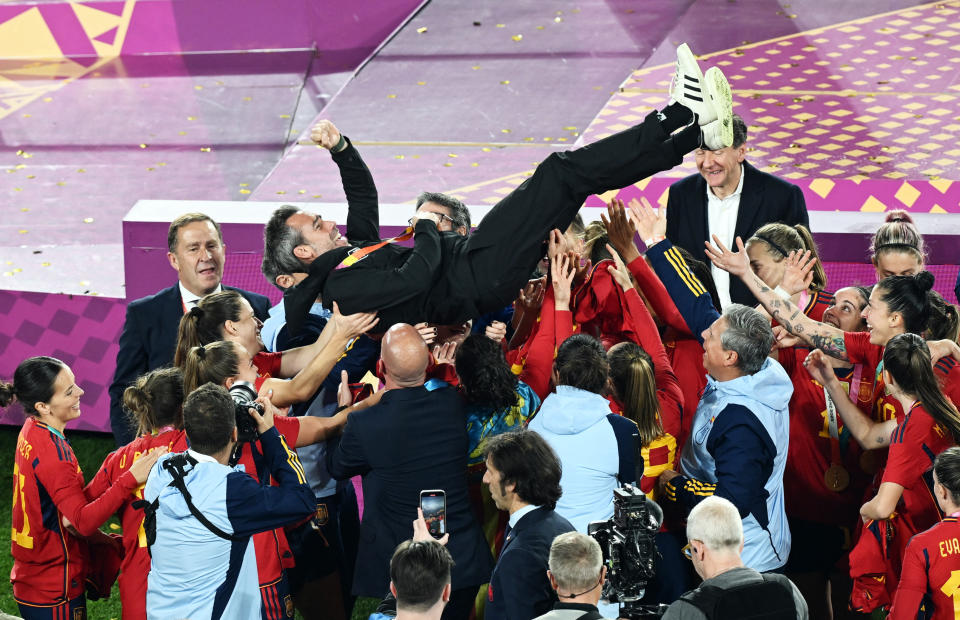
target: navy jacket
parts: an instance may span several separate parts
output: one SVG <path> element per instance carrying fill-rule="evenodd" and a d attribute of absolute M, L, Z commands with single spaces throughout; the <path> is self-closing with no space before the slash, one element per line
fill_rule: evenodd
<path fill-rule="evenodd" d="M 447 527 L 450 537 L 447 546 L 456 564 L 451 575 L 453 589 L 477 586 L 488 581 L 492 564 L 491 554 L 469 503 L 467 487 L 468 440 L 465 411 L 456 390 L 447 386 L 430 391 L 422 386 L 388 391 L 377 405 L 351 414 L 341 437 L 328 443 L 327 464 L 331 476 L 341 481 L 355 475 L 363 475 L 364 506 L 353 587 L 353 594 L 380 598 L 388 591 L 390 559 L 397 545 L 413 536 L 412 523 L 416 517 L 420 490 L 442 489 L 446 492 Z"/>
<path fill-rule="evenodd" d="M 758 170 L 748 162 L 743 161 L 744 179 L 734 236 L 740 236 L 744 242 L 762 226 L 768 223 L 780 222 L 790 225 L 802 224 L 809 228 L 809 221 L 804 198 L 799 187 L 775 176 Z M 704 242 L 709 240 L 707 211 L 706 180 L 698 173 L 689 176 L 671 185 L 668 198 L 668 215 L 666 236 L 673 244 L 689 251 L 693 257 L 710 265 L 704 251 Z M 730 285 L 731 301 L 754 307 L 758 303 L 744 283 L 733 276 Z"/>
<path fill-rule="evenodd" d="M 109 390 L 111 427 L 117 444 L 121 446 L 135 439 L 135 429 L 131 427 L 122 406 L 123 391 L 141 375 L 149 371 L 172 363 L 176 346 L 179 323 L 184 313 L 178 283 L 153 295 L 130 302 L 127 307 L 124 327 L 120 337 L 115 374 Z M 223 290 L 235 290 L 245 297 L 260 320 L 266 320 L 270 304 L 268 298 L 262 295 L 223 285 Z"/>
<path fill-rule="evenodd" d="M 551 544 L 557 535 L 576 530 L 571 523 L 551 509 L 540 507 L 524 515 L 508 533 L 496 565 L 491 576 L 485 613 L 486 620 L 529 620 L 550 612 L 557 598 L 547 576 L 548 562 Z"/>

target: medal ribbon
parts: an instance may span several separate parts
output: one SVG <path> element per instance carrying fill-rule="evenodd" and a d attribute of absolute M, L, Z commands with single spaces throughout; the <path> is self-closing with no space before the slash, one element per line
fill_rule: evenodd
<path fill-rule="evenodd" d="M 358 262 L 373 252 L 391 243 L 406 241 L 412 238 L 414 234 L 413 227 L 407 227 L 404 232 L 399 236 L 384 240 L 376 244 L 362 248 L 352 250 L 334 269 L 337 270 L 350 266 Z"/>
<path fill-rule="evenodd" d="M 839 435 L 837 413 L 836 405 L 830 396 L 825 386 L 824 389 L 824 394 L 828 418 L 828 431 L 830 436 L 831 448 L 831 465 L 841 466 L 842 458 L 839 441 Z M 854 364 L 853 373 L 849 383 L 848 393 L 851 401 L 856 403 L 860 388 L 860 383 L 863 370 L 862 364 Z"/>

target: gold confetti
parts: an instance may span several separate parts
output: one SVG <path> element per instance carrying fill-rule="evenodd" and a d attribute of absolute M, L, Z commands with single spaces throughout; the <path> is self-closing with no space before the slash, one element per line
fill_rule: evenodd
<path fill-rule="evenodd" d="M 541 25 L 542 26 L 537 26 L 536 29 L 539 30 L 544 30 L 545 28 L 545 27 Z"/>
<path fill-rule="evenodd" d="M 247 189 L 241 189 L 240 188 L 239 193 L 244 194 L 250 194 L 251 192 L 251 190 Z"/>
<path fill-rule="evenodd" d="M 85 169 L 81 168 L 76 171 L 79 173 L 85 173 L 86 171 Z"/>
<path fill-rule="evenodd" d="M 22 188 L 18 187 L 16 187 L 15 186 L 14 191 L 18 192 L 22 191 Z"/>
<path fill-rule="evenodd" d="M 7 276 L 8 277 L 13 275 L 12 272 L 6 271 L 7 272 L 3 272 L 3 276 Z"/>
<path fill-rule="evenodd" d="M 522 41 L 523 37 L 523 35 L 521 34 L 511 36 L 512 40 L 517 42 Z"/>
<path fill-rule="evenodd" d="M 25 153 L 25 151 L 21 149 L 20 149 L 16 151 L 16 155 L 19 156 L 23 156 Z"/>
<path fill-rule="evenodd" d="M 156 165 L 160 167 L 164 167 L 168 164 L 165 162 L 160 162 Z"/>
<path fill-rule="evenodd" d="M 279 117 L 283 119 L 288 119 L 292 117 L 288 114 L 281 114 Z"/>
<path fill-rule="evenodd" d="M 285 190 L 280 190 L 276 192 L 276 194 L 281 195 L 287 194 Z"/>
<path fill-rule="evenodd" d="M 421 27 L 417 29 L 417 33 L 420 34 L 426 33 L 428 30 L 428 28 L 426 27 Z"/>
<path fill-rule="evenodd" d="M 42 100 L 45 102 L 51 102 L 53 100 L 52 97 L 46 97 Z"/>
<path fill-rule="evenodd" d="M 448 152 L 448 157 L 453 158 L 457 158 L 458 156 L 457 154 L 449 153 Z"/>
<path fill-rule="evenodd" d="M 113 530 L 119 530 L 120 528 L 120 526 L 119 525 L 115 523 L 111 523 L 110 525 L 110 529 Z"/>
<path fill-rule="evenodd" d="M 246 102 L 252 101 L 252 97 L 250 96 L 246 96 L 241 99 Z"/>
<path fill-rule="evenodd" d="M 94 222 L 94 218 L 90 217 L 87 217 L 83 219 L 83 222 L 88 224 Z"/>
<path fill-rule="evenodd" d="M 28 212 L 30 209 L 27 207 L 22 207 L 21 210 L 21 212 Z"/>
<path fill-rule="evenodd" d="M 139 146 L 139 148 L 144 149 L 145 149 L 149 146 L 147 144 L 143 143 L 142 142 Z"/>
<path fill-rule="evenodd" d="M 481 66 L 477 65 L 471 67 L 473 71 L 474 70 L 478 70 L 481 69 Z"/>
<path fill-rule="evenodd" d="M 552 141 L 552 138 L 548 137 L 544 137 L 543 140 L 547 142 Z"/>
<path fill-rule="evenodd" d="M 478 167 L 479 165 L 479 163 L 478 162 L 474 162 L 470 164 L 472 165 L 470 166 L 474 167 Z"/>
<path fill-rule="evenodd" d="M 388 93 L 387 98 L 394 99 L 398 96 L 395 94 L 389 94 Z"/>
<path fill-rule="evenodd" d="M 201 85 L 195 85 L 194 88 L 196 90 L 202 90 L 203 88 L 203 86 Z"/>
<path fill-rule="evenodd" d="M 26 113 L 22 115 L 24 119 L 25 118 L 30 118 L 32 114 Z"/>
<path fill-rule="evenodd" d="M 509 129 L 501 129 L 501 132 L 505 134 L 507 134 L 511 133 L 511 130 Z"/>
<path fill-rule="evenodd" d="M 82 286 L 89 286 L 90 282 L 85 280 L 84 281 L 80 281 L 79 284 Z"/>
<path fill-rule="evenodd" d="M 496 24 L 496 27 L 499 28 L 505 28 L 505 24 Z"/>
<path fill-rule="evenodd" d="M 247 183 L 240 183 L 239 186 L 242 187 L 247 187 L 250 185 Z"/>
<path fill-rule="evenodd" d="M 27 234 L 28 232 L 29 231 L 25 229 L 21 229 L 17 231 L 19 232 L 17 233 L 22 234 Z"/>
<path fill-rule="evenodd" d="M 200 150 L 202 152 L 211 152 L 211 147 L 201 147 Z"/>
<path fill-rule="evenodd" d="M 312 195 L 312 198 L 320 198 L 323 196 L 320 194 L 315 194 L 317 195 Z"/>
<path fill-rule="evenodd" d="M 16 268 L 12 270 L 15 273 L 20 273 L 22 272 L 22 268 Z"/>
<path fill-rule="evenodd" d="M 557 138 L 558 141 L 565 142 L 567 141 L 567 138 L 563 137 L 559 137 L 561 138 Z"/>
<path fill-rule="evenodd" d="M 29 153 L 24 153 L 22 157 L 28 159 L 33 157 L 33 155 Z"/>
<path fill-rule="evenodd" d="M 526 137 L 522 139 L 525 142 L 533 142 L 535 139 L 532 137 Z"/>
<path fill-rule="evenodd" d="M 32 174 L 31 175 L 27 175 L 26 179 L 32 179 L 36 178 L 36 176 Z"/>
<path fill-rule="evenodd" d="M 156 169 L 152 167 L 147 167 L 146 170 L 149 171 L 153 171 Z"/>
<path fill-rule="evenodd" d="M 19 164 L 14 167 L 17 169 L 22 169 L 26 168 L 26 164 Z"/>
<path fill-rule="evenodd" d="M 443 166 L 447 167 L 451 167 L 454 165 L 450 162 L 447 162 L 443 164 L 445 165 Z"/>
<path fill-rule="evenodd" d="M 187 119 L 189 121 L 195 121 L 196 119 L 196 117 L 192 116 L 188 116 Z"/>
<path fill-rule="evenodd" d="M 186 136 L 187 134 L 187 132 L 185 131 L 179 131 L 178 134 L 182 136 Z"/>
<path fill-rule="evenodd" d="M 484 152 L 491 152 L 491 148 L 487 147 L 483 147 L 482 150 Z"/>
<path fill-rule="evenodd" d="M 576 131 L 577 129 L 577 127 L 573 126 L 567 126 L 563 128 L 566 131 Z"/>
<path fill-rule="evenodd" d="M 66 185 L 66 183 L 62 181 L 60 181 L 56 183 L 56 185 L 62 187 Z"/>
<path fill-rule="evenodd" d="M 306 194 L 306 190 L 304 189 L 300 189 L 302 190 L 298 190 L 298 194 Z"/>
<path fill-rule="evenodd" d="M 43 267 L 48 267 L 52 264 L 49 262 L 42 262 L 41 265 Z"/>
<path fill-rule="evenodd" d="M 554 20 L 555 23 L 560 23 L 564 20 L 562 18 L 558 16 L 559 17 L 555 17 Z"/>
<path fill-rule="evenodd" d="M 508 85 L 510 84 L 510 80 L 504 80 L 499 83 L 502 85 Z"/>
<path fill-rule="evenodd" d="M 401 154 L 399 155 L 395 155 L 395 158 L 401 160 L 405 158 L 405 156 Z"/>
<path fill-rule="evenodd" d="M 424 81 L 418 81 L 416 84 L 420 86 L 426 85 L 426 82 Z"/>

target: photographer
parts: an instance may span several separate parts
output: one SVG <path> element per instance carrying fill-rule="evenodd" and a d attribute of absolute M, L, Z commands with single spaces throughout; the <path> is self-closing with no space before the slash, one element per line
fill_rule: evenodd
<path fill-rule="evenodd" d="M 148 504 L 147 535 L 152 556 L 147 593 L 148 619 L 217 617 L 255 620 L 261 618 L 261 602 L 254 549 L 249 537 L 258 532 L 268 531 L 313 515 L 315 500 L 295 453 L 290 450 L 273 425 L 275 409 L 268 399 L 258 399 L 264 409 L 263 416 L 250 408 L 250 414 L 257 423 L 265 463 L 280 487 L 262 485 L 242 471 L 227 466 L 238 438 L 233 400 L 224 388 L 207 383 L 189 395 L 184 404 L 184 423 L 191 450 L 162 458 L 152 470 L 143 495 Z"/>
<path fill-rule="evenodd" d="M 785 576 L 771 573 L 762 574 L 745 566 L 741 558 L 744 542 L 742 521 L 736 505 L 716 495 L 703 500 L 690 512 L 687 523 L 688 543 L 683 552 L 691 561 L 695 570 L 704 580 L 699 587 L 685 594 L 671 605 L 664 616 L 664 620 L 692 620 L 738 618 L 763 618 L 767 620 L 807 620 L 808 611 L 806 603 L 796 586 Z"/>
<path fill-rule="evenodd" d="M 554 606 L 553 610 L 541 616 L 536 620 L 599 620 L 604 617 L 598 611 L 597 605 L 600 598 L 606 573 L 602 552 L 598 542 L 589 536 L 578 532 L 567 532 L 556 537 L 550 547 L 548 576 L 552 587 L 556 592 L 559 600 Z"/>

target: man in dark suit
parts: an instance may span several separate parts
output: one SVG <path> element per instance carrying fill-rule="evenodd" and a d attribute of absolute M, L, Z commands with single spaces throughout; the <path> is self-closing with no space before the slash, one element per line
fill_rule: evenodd
<path fill-rule="evenodd" d="M 386 389 L 379 403 L 361 412 L 351 413 L 340 440 L 333 440 L 328 447 L 327 467 L 332 477 L 342 480 L 358 474 L 363 476 L 364 509 L 353 586 L 353 594 L 380 598 L 386 594 L 389 583 L 389 561 L 397 545 L 410 537 L 410 522 L 417 518 L 420 490 L 443 489 L 446 497 L 447 546 L 456 564 L 451 574 L 453 592 L 442 616 L 447 619 L 468 618 L 479 586 L 488 580 L 492 563 L 488 547 L 469 504 L 466 475 L 468 442 L 465 413 L 459 394 L 449 386 L 428 390 L 424 385 L 429 352 L 420 334 L 410 325 L 398 324 L 386 332 L 382 342 L 382 352 Z"/>
<path fill-rule="evenodd" d="M 123 392 L 137 377 L 150 370 L 170 364 L 173 360 L 180 318 L 205 295 L 225 289 L 236 290 L 249 301 L 258 319 L 266 320 L 269 301 L 265 296 L 221 285 L 224 265 L 224 246 L 219 225 L 206 215 L 198 213 L 189 213 L 180 216 L 171 223 L 168 233 L 168 260 L 178 275 L 178 283 L 155 294 L 131 302 L 127 307 L 125 324 L 120 338 L 116 369 L 110 389 L 110 417 L 113 434 L 118 445 L 124 445 L 135 439 L 135 431 L 122 407 Z"/>
<path fill-rule="evenodd" d="M 733 247 L 735 237 L 740 236 L 745 241 L 760 227 L 773 221 L 791 225 L 801 224 L 810 227 L 804 197 L 799 187 L 772 175 L 758 170 L 745 160 L 747 129 L 743 119 L 733 115 L 733 146 L 714 150 L 699 149 L 694 152 L 699 172 L 673 184 L 670 189 L 667 206 L 667 237 L 673 244 L 689 251 L 696 259 L 710 264 L 704 253 L 704 243 L 716 234 L 727 247 Z M 722 307 L 736 302 L 753 307 L 758 302 L 741 281 L 714 267 L 712 271 Z"/>
<path fill-rule="evenodd" d="M 499 509 L 509 512 L 510 516 L 501 552 L 490 579 L 485 615 L 486 620 L 526 620 L 540 616 L 551 610 L 557 598 L 547 574 L 551 544 L 557 535 L 575 530 L 572 524 L 553 510 L 560 495 L 561 463 L 547 441 L 534 431 L 524 430 L 500 435 L 490 438 L 486 451 L 486 471 L 483 480 L 488 486 L 492 498 Z"/>

